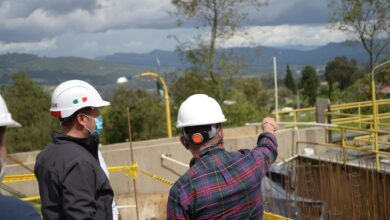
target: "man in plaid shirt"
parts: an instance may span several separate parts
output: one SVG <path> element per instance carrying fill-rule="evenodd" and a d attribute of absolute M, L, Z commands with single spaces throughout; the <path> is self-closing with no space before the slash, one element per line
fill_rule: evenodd
<path fill-rule="evenodd" d="M 185 100 L 179 108 L 177 127 L 182 128 L 181 142 L 194 155 L 190 163 L 190 168 L 171 188 L 168 201 L 167 214 L 167 219 L 263 219 L 263 211 L 261 189 L 261 180 L 277 157 L 277 144 L 275 136 L 277 126 L 273 118 L 264 118 L 262 122 L 263 133 L 259 135 L 256 147 L 252 150 L 244 149 L 234 152 L 226 152 L 223 146 L 223 130 L 221 124 L 226 121 L 220 106 L 214 99 L 202 94 L 196 94 Z"/>

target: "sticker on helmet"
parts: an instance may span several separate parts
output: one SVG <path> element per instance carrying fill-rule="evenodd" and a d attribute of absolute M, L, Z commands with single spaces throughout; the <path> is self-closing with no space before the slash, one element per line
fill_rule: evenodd
<path fill-rule="evenodd" d="M 79 99 L 74 99 L 73 102 L 73 104 L 76 104 L 74 105 L 79 104 Z M 88 98 L 86 97 L 82 97 L 81 100 L 83 102 L 87 102 L 88 100 Z"/>

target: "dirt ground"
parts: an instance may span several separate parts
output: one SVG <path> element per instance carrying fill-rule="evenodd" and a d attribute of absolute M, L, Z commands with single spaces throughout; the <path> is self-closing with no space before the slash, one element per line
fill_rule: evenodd
<path fill-rule="evenodd" d="M 168 198 L 168 194 L 139 194 L 137 198 L 138 202 L 139 220 L 151 220 L 166 219 L 166 207 Z M 129 220 L 136 219 L 136 215 L 135 202 L 133 195 L 123 195 L 116 198 L 117 206 L 119 207 L 120 217 L 121 220 Z"/>

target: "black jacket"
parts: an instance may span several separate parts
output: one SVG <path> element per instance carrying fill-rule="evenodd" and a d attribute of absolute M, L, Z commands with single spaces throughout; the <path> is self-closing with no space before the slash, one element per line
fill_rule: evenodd
<path fill-rule="evenodd" d="M 45 220 L 69 219 L 86 220 L 112 220 L 112 210 L 113 192 L 108 179 L 100 166 L 98 158 L 98 137 L 90 136 L 89 138 L 79 139 L 71 137 L 55 132 L 52 136 L 52 142 L 37 156 L 36 163 L 34 168 L 35 174 L 38 180 L 42 206 L 42 213 Z"/>

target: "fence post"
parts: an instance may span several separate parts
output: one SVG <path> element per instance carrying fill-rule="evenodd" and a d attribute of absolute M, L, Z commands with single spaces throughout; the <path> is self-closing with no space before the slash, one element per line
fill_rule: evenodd
<path fill-rule="evenodd" d="M 347 158 L 345 144 L 345 128 L 341 128 L 341 145 L 343 152 L 343 162 L 345 166 L 346 164 L 348 159 Z"/>

